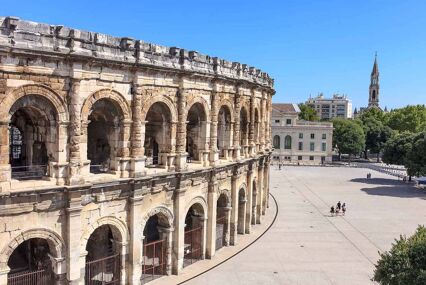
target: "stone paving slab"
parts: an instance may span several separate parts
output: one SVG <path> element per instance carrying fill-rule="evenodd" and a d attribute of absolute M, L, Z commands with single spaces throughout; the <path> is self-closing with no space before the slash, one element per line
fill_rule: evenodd
<path fill-rule="evenodd" d="M 277 199 L 279 211 L 278 217 L 272 228 L 254 244 L 228 261 L 208 272 L 185 283 L 189 285 L 209 284 L 232 285 L 246 284 L 321 285 L 359 285 L 374 284 L 371 280 L 375 263 L 379 257 L 378 251 L 388 250 L 395 238 L 402 234 L 411 235 L 419 223 L 426 223 L 426 193 L 391 176 L 366 169 L 353 168 L 295 167 L 284 167 L 281 171 L 271 169 L 271 191 Z M 348 213 L 344 216 L 331 217 L 329 213 L 330 206 L 336 204 L 338 200 L 348 203 Z M 372 180 L 365 179 L 367 172 L 372 172 Z"/>

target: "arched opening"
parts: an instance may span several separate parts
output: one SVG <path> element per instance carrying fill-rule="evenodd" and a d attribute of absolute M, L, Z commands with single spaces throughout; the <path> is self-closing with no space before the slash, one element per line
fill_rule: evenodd
<path fill-rule="evenodd" d="M 50 284 L 54 284 L 54 276 L 52 268 L 50 247 L 45 239 L 37 238 L 32 238 L 21 243 L 13 252 L 8 261 L 8 266 L 11 270 L 8 274 L 8 285 L 27 285 Z"/>
<path fill-rule="evenodd" d="M 191 106 L 188 112 L 187 118 L 186 141 L 186 150 L 188 154 L 188 162 L 195 160 L 200 161 L 202 158 L 202 154 L 206 149 L 206 140 L 207 136 L 206 127 L 206 114 L 203 105 L 200 103 L 196 103 Z"/>
<path fill-rule="evenodd" d="M 276 149 L 280 149 L 280 137 L 279 135 L 275 135 L 273 139 L 273 147 Z"/>
<path fill-rule="evenodd" d="M 291 149 L 292 147 L 292 139 L 290 135 L 287 135 L 285 138 L 285 149 Z"/>
<path fill-rule="evenodd" d="M 32 179 L 50 175 L 48 166 L 50 162 L 57 161 L 58 138 L 57 119 L 57 113 L 55 108 L 50 101 L 42 96 L 36 95 L 29 95 L 20 98 L 13 104 L 9 112 L 11 115 L 9 126 L 9 159 L 12 170 L 12 178 L 19 179 Z"/>
<path fill-rule="evenodd" d="M 119 240 L 114 235 L 112 226 L 107 225 L 102 225 L 93 232 L 88 240 L 86 247 L 87 254 L 86 258 L 85 277 L 85 284 L 88 285 L 115 284 L 119 284 L 120 280 L 120 271 L 121 267 L 120 248 Z"/>
<path fill-rule="evenodd" d="M 228 154 L 228 151 L 231 147 L 232 135 L 232 131 L 231 112 L 227 106 L 222 106 L 219 111 L 218 116 L 217 147 L 219 151 L 219 158 L 227 158 Z"/>
<path fill-rule="evenodd" d="M 376 90 L 373 90 L 372 95 L 372 99 L 373 101 L 376 100 Z"/>
<path fill-rule="evenodd" d="M 155 214 L 148 219 L 145 225 L 143 233 L 144 237 L 143 244 L 142 278 L 142 283 L 144 284 L 167 274 L 167 262 L 169 258 L 167 250 L 168 238 L 170 238 L 166 229 L 171 228 L 168 219 L 162 214 Z"/>
<path fill-rule="evenodd" d="M 146 118 L 144 147 L 147 158 L 146 166 L 163 166 L 167 164 L 167 154 L 171 152 L 171 126 L 172 118 L 170 110 L 166 104 L 162 102 L 157 102 L 152 104 L 147 113 Z"/>
<path fill-rule="evenodd" d="M 247 199 L 246 198 L 245 191 L 242 187 L 239 191 L 238 196 L 238 217 L 237 230 L 238 234 L 244 234 L 245 232 L 245 223 L 246 209 L 246 205 Z"/>
<path fill-rule="evenodd" d="M 103 98 L 95 102 L 92 107 L 90 115 L 88 117 L 89 123 L 87 129 L 88 137 L 87 142 L 87 156 L 91 163 L 90 168 L 90 173 L 105 173 L 114 171 L 118 169 L 119 143 L 122 139 L 123 135 L 123 115 L 121 109 L 111 100 Z"/>
<path fill-rule="evenodd" d="M 248 121 L 248 115 L 247 111 L 243 106 L 240 111 L 240 140 L 241 152 L 241 156 L 243 156 L 246 154 L 248 146 L 248 128 L 249 130 Z"/>
<path fill-rule="evenodd" d="M 184 241 L 184 257 L 183 266 L 185 267 L 189 265 L 194 263 L 203 258 L 203 242 L 204 220 L 204 215 L 205 215 L 203 207 L 198 203 L 194 203 L 190 208 L 187 213 L 185 218 Z"/>
<path fill-rule="evenodd" d="M 228 245 L 227 236 L 229 232 L 228 226 L 229 226 L 230 201 L 228 201 L 228 197 L 225 194 L 221 194 L 218 199 L 217 201 L 216 210 L 217 214 L 216 225 L 216 245 L 215 249 L 217 250 L 223 247 Z"/>

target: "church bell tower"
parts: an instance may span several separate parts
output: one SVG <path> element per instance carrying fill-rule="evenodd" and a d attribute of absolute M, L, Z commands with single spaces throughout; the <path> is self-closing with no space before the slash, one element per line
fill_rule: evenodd
<path fill-rule="evenodd" d="M 376 53 L 372 72 L 371 73 L 371 80 L 369 90 L 369 99 L 368 108 L 374 108 L 372 107 L 380 108 L 379 105 L 379 73 L 377 59 L 377 53 Z"/>

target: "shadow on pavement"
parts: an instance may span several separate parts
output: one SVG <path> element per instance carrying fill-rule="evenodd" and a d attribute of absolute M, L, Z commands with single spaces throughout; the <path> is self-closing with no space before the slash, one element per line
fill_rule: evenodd
<path fill-rule="evenodd" d="M 369 178 L 371 179 L 363 178 L 353 178 L 355 179 L 351 179 L 350 182 L 362 183 L 366 184 L 379 185 L 407 185 L 407 184 L 400 180 L 398 180 L 394 178 Z"/>
<path fill-rule="evenodd" d="M 363 191 L 369 195 L 388 196 L 392 197 L 407 198 L 417 198 L 421 199 L 426 200 L 426 191 L 417 188 L 413 186 L 410 186 L 402 184 L 403 185 L 397 186 L 398 185 L 392 186 L 381 186 L 369 188 L 361 188 L 361 191 Z"/>

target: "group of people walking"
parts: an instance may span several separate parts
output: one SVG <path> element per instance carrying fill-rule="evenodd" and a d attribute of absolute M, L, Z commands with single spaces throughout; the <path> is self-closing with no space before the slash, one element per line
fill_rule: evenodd
<path fill-rule="evenodd" d="M 338 203 L 337 202 L 336 207 L 332 206 L 331 207 L 330 212 L 332 216 L 334 215 L 338 215 L 341 211 L 344 216 L 346 212 L 346 203 L 341 204 L 341 203 L 339 200 Z"/>

